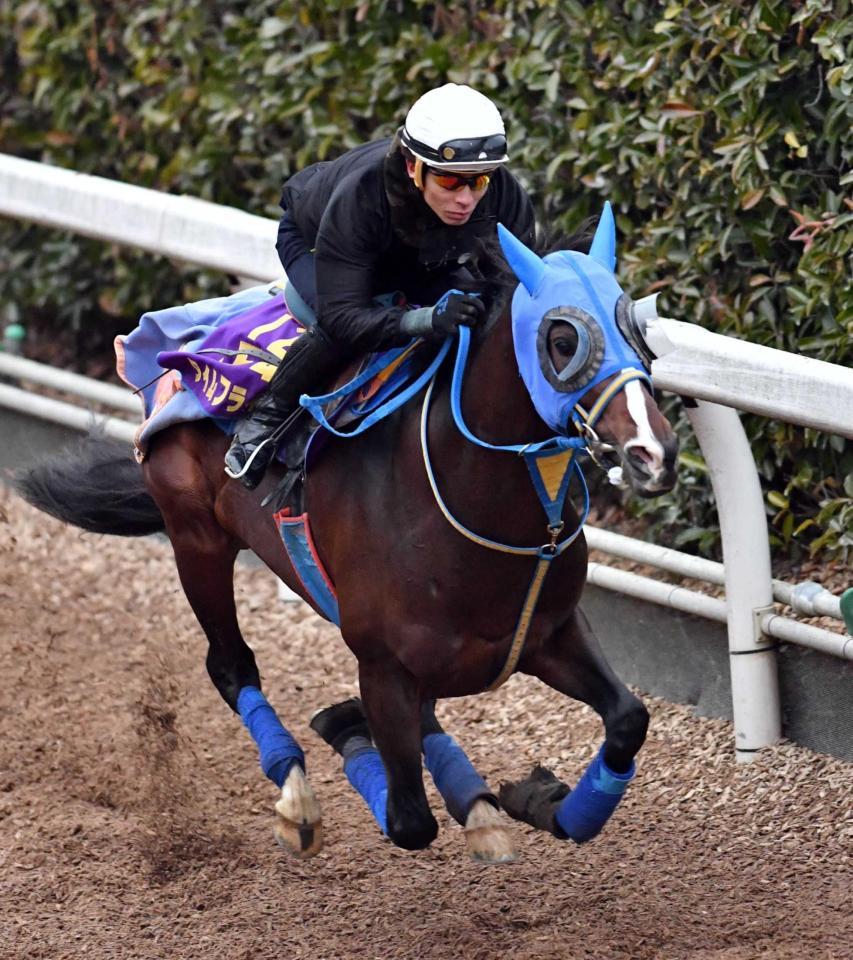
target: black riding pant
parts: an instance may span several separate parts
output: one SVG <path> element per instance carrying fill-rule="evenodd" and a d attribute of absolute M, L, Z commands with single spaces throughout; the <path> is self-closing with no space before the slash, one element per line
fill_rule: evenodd
<path fill-rule="evenodd" d="M 314 254 L 308 247 L 295 222 L 286 210 L 279 223 L 276 247 L 280 259 L 288 278 L 304 301 L 308 304 L 315 313 L 317 309 L 317 293 Z"/>

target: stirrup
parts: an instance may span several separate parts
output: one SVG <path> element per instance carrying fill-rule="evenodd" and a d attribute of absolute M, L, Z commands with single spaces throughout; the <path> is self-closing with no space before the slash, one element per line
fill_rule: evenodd
<path fill-rule="evenodd" d="M 273 433 L 256 446 L 242 467 L 239 472 L 233 472 L 226 463 L 224 467 L 224 471 L 230 478 L 239 480 L 243 478 L 252 466 L 257 455 L 265 445 L 278 439 Z"/>
<path fill-rule="evenodd" d="M 232 471 L 226 463 L 223 470 L 231 479 L 242 479 L 251 468 L 257 455 L 266 444 L 270 443 L 274 444 L 273 456 L 270 460 L 274 459 L 275 449 L 283 438 L 305 410 L 300 405 L 272 430 L 269 435 L 256 446 L 239 472 Z M 239 440 L 239 430 L 231 440 Z M 264 472 L 270 464 L 268 462 Z M 262 479 L 262 474 L 258 482 Z"/>

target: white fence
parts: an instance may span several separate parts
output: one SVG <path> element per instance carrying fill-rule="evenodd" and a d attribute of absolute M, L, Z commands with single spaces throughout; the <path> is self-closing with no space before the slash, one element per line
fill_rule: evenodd
<path fill-rule="evenodd" d="M 852 638 L 776 615 L 773 597 L 804 613 L 839 616 L 837 599 L 819 590 L 800 591 L 772 580 L 764 504 L 753 458 L 736 410 L 751 412 L 853 438 L 853 373 L 845 368 L 724 337 L 686 323 L 662 318 L 650 322 L 646 338 L 658 357 L 652 371 L 656 387 L 700 400 L 688 413 L 710 472 L 721 524 L 724 564 L 706 567 L 701 575 L 713 583 L 725 582 L 726 601 L 591 563 L 590 582 L 727 623 L 737 759 L 750 760 L 756 751 L 780 738 L 781 726 L 774 637 L 853 660 Z M 0 213 L 264 281 L 282 272 L 274 250 L 276 222 L 192 198 L 174 196 L 0 155 Z M 127 411 L 128 395 L 101 392 L 102 385 L 0 354 L 0 373 L 40 383 Z M 588 527 L 587 539 L 592 547 L 693 576 L 707 562 Z M 0 404 L 81 428 L 89 415 L 78 408 L 8 386 L 0 386 Z M 111 418 L 106 429 L 123 439 L 133 432 L 126 420 Z"/>

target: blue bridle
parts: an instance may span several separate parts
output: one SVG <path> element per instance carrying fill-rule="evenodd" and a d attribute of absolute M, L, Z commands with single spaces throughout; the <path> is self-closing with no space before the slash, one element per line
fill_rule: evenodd
<path fill-rule="evenodd" d="M 573 544 L 581 532 L 589 509 L 589 496 L 576 454 L 590 451 L 595 436 L 593 426 L 614 395 L 633 379 L 652 384 L 641 360 L 616 323 L 617 306 L 624 295 L 613 275 L 615 264 L 615 226 L 610 206 L 606 204 L 589 255 L 564 251 L 540 258 L 500 224 L 499 237 L 505 256 L 520 282 L 512 301 L 513 336 L 519 369 L 538 415 L 559 435 L 538 443 L 499 445 L 488 443 L 471 432 L 462 415 L 461 395 L 471 330 L 461 327 L 450 395 L 454 423 L 468 441 L 491 450 L 512 453 L 524 459 L 547 520 L 548 542 L 541 545 L 510 545 L 484 537 L 462 524 L 447 506 L 439 490 L 428 449 L 428 420 L 436 373 L 453 342 L 448 338 L 430 367 L 398 396 L 383 404 L 348 434 L 340 433 L 326 419 L 322 404 L 351 391 L 376 372 L 372 368 L 336 392 L 315 398 L 304 396 L 299 400 L 326 429 L 339 436 L 354 436 L 394 410 L 428 383 L 421 414 L 421 446 L 426 473 L 437 505 L 447 520 L 463 537 L 494 551 L 536 558 L 536 564 L 504 666 L 487 689 L 499 688 L 517 666 L 544 581 L 551 564 Z M 572 327 L 577 335 L 577 350 L 561 372 L 551 364 L 548 338 L 552 326 L 558 323 Z M 562 514 L 572 474 L 580 480 L 585 500 L 577 528 L 560 540 L 563 530 Z M 579 403 L 584 395 L 607 378 L 612 378 L 587 411 Z M 568 437 L 570 420 L 577 426 L 579 437 Z"/>

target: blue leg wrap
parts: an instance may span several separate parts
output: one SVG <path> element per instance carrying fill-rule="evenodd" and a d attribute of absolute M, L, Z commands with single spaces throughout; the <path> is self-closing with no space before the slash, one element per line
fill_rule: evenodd
<path fill-rule="evenodd" d="M 555 821 L 567 836 L 579 843 L 592 839 L 601 831 L 619 803 L 628 784 L 635 774 L 635 766 L 633 762 L 629 771 L 623 774 L 612 772 L 603 761 L 603 745 L 598 754 L 586 770 L 577 785 L 562 801 L 555 814 Z"/>
<path fill-rule="evenodd" d="M 258 747 L 260 764 L 265 775 L 281 788 L 293 764 L 297 763 L 304 769 L 305 765 L 303 752 L 296 741 L 283 726 L 274 710 L 260 690 L 252 686 L 246 686 L 241 689 L 237 699 L 238 710 L 244 723 Z"/>
<path fill-rule="evenodd" d="M 448 811 L 459 824 L 464 825 L 472 805 L 479 798 L 493 795 L 462 749 L 452 737 L 445 733 L 433 733 L 426 736 L 423 741 L 423 749 L 426 765 L 438 790 L 445 802 Z"/>
<path fill-rule="evenodd" d="M 367 747 L 344 759 L 344 771 L 350 783 L 366 802 L 383 833 L 387 835 L 387 809 L 388 791 L 386 773 L 378 750 L 373 747 Z"/>

